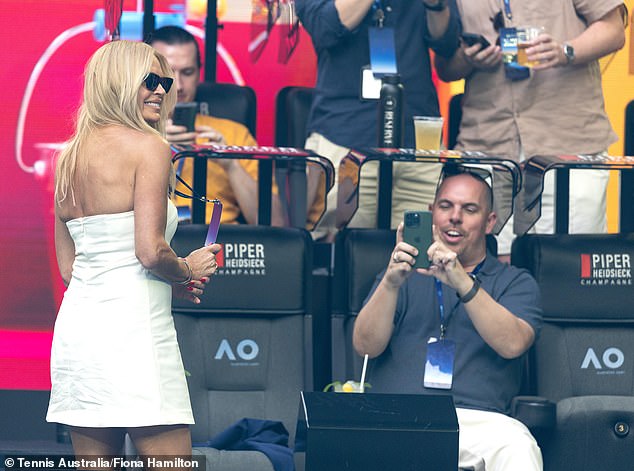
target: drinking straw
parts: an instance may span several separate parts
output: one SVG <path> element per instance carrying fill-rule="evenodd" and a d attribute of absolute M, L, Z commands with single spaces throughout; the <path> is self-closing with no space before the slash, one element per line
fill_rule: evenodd
<path fill-rule="evenodd" d="M 364 357 L 361 379 L 360 384 L 360 392 L 364 394 L 364 388 L 366 372 L 368 360 L 368 354 L 365 354 Z"/>

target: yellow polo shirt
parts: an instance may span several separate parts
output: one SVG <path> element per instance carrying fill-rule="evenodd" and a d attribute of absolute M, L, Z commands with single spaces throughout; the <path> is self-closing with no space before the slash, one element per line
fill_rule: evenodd
<path fill-rule="evenodd" d="M 241 213 L 237 200 L 229 182 L 229 178 L 224 168 L 209 158 L 207 169 L 207 185 L 206 196 L 210 199 L 219 199 L 223 204 L 223 209 L 220 222 L 224 224 L 239 223 L 238 218 Z M 213 128 L 223 135 L 227 145 L 244 146 L 257 146 L 257 142 L 250 133 L 247 127 L 235 121 L 210 116 L 198 115 L 196 119 L 196 126 L 208 126 Z M 187 157 L 179 174 L 189 185 L 193 186 L 193 159 Z M 240 159 L 239 163 L 255 181 L 258 176 L 258 161 L 251 159 Z M 176 196 L 174 202 L 176 206 L 191 206 L 191 200 Z M 181 182 L 177 182 L 176 189 L 186 194 L 190 193 Z M 207 205 L 206 216 L 206 222 L 209 223 L 211 216 L 212 205 Z"/>

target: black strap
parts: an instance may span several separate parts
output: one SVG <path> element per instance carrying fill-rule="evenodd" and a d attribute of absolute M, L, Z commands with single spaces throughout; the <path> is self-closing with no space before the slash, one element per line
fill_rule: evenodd
<path fill-rule="evenodd" d="M 174 189 L 173 192 L 176 195 L 184 198 L 201 201 L 207 203 L 212 203 L 221 202 L 217 199 L 209 199 L 204 196 L 198 195 L 194 190 L 180 175 L 176 174 L 176 179 L 184 185 L 185 187 L 191 191 L 191 195 L 186 194 Z"/>

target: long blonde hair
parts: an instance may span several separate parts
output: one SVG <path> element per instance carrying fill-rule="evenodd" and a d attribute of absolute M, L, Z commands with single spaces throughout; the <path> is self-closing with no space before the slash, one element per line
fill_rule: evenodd
<path fill-rule="evenodd" d="M 121 125 L 146 133 L 154 133 L 162 137 L 166 120 L 176 101 L 176 87 L 172 87 L 169 93 L 165 94 L 160 111 L 160 121 L 155 124 L 150 124 L 144 120 L 138 101 L 138 93 L 144 78 L 149 73 L 155 58 L 158 60 L 163 76 L 173 77 L 172 69 L 163 56 L 147 44 L 132 41 L 118 40 L 106 44 L 98 49 L 89 60 L 84 71 L 84 80 L 83 99 L 77 115 L 75 132 L 59 156 L 56 167 L 55 190 L 55 199 L 58 205 L 65 200 L 70 192 L 74 202 L 73 182 L 77 168 L 78 155 L 86 139 L 94 130 L 107 125 Z"/>

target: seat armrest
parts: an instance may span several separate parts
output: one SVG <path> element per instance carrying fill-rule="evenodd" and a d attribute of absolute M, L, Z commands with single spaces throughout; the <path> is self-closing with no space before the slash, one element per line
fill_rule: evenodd
<path fill-rule="evenodd" d="M 546 398 L 538 396 L 517 396 L 512 400 L 511 407 L 511 416 L 522 422 L 531 430 L 538 429 L 553 429 L 556 424 L 556 404 Z"/>

